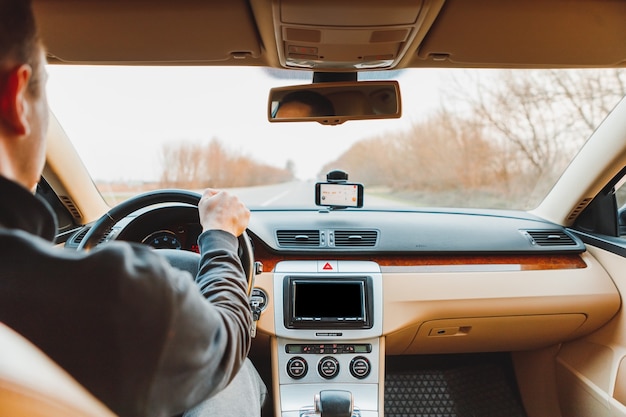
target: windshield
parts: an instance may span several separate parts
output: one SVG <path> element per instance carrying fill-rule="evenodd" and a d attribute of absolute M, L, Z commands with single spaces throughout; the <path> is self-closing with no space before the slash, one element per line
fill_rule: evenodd
<path fill-rule="evenodd" d="M 324 181 L 327 172 L 338 169 L 348 173 L 350 181 L 365 185 L 364 207 L 465 207 L 531 209 L 538 204 L 591 133 L 626 92 L 626 72 L 618 70 L 458 70 L 424 69 L 393 71 L 388 78 L 399 81 L 402 100 L 401 119 L 350 121 L 338 126 L 324 126 L 314 122 L 270 123 L 267 119 L 267 103 L 269 88 L 311 82 L 310 73 L 271 70 L 254 67 L 101 67 L 49 65 L 49 92 L 50 107 L 77 149 L 104 198 L 112 205 L 139 192 L 161 188 L 201 189 L 207 187 L 235 189 L 250 207 L 315 207 L 315 181 Z M 373 73 L 359 78 L 382 79 L 385 73 Z"/>

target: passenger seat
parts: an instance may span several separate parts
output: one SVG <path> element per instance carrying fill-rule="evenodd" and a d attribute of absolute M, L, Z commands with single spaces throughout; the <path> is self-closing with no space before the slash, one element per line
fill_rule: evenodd
<path fill-rule="evenodd" d="M 116 415 L 91 394 L 66 372 L 34 345 L 26 339 L 2 323 L 0 323 L 0 416 L 5 417 L 113 417 Z"/>

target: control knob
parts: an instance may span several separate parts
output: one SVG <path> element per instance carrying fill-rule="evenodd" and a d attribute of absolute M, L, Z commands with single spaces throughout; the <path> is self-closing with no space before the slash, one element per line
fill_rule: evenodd
<path fill-rule="evenodd" d="M 331 379 L 335 377 L 339 372 L 339 364 L 338 360 L 331 356 L 324 356 L 318 364 L 318 371 L 321 377 L 327 379 Z"/>
<path fill-rule="evenodd" d="M 301 379 L 307 374 L 308 370 L 308 366 L 306 360 L 300 356 L 296 356 L 289 359 L 286 370 L 289 376 L 294 379 Z"/>
<path fill-rule="evenodd" d="M 363 379 L 367 377 L 370 373 L 371 367 L 369 360 L 365 357 L 361 356 L 357 356 L 351 360 L 350 365 L 350 372 L 355 378 L 359 379 Z"/>

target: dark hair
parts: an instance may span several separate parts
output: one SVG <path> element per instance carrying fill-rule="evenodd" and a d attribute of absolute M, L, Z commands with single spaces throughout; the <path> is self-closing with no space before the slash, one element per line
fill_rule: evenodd
<path fill-rule="evenodd" d="M 37 68 L 41 65 L 38 52 L 40 43 L 34 16 L 31 7 L 31 2 L 27 0 L 0 0 L 0 65 L 3 66 L 13 61 L 18 65 L 25 64 L 29 64 L 33 69 L 34 74 L 37 74 Z M 31 91 L 35 90 L 33 85 L 38 81 L 35 76 L 30 79 L 34 81 L 28 86 Z"/>
<path fill-rule="evenodd" d="M 305 90 L 303 91 L 296 91 L 289 93 L 282 98 L 280 105 L 291 102 L 297 102 L 305 104 L 311 107 L 312 116 L 334 116 L 335 114 L 334 106 L 330 100 L 324 96 L 316 92 L 309 90 Z"/>

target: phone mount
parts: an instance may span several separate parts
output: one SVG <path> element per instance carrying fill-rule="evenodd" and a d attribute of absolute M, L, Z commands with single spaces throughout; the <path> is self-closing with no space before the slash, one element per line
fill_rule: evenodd
<path fill-rule="evenodd" d="M 344 171 L 340 170 L 334 170 L 327 173 L 326 178 L 327 182 L 332 183 L 346 183 L 348 180 L 348 173 Z"/>
<path fill-rule="evenodd" d="M 334 170 L 327 173 L 326 178 L 326 182 L 320 182 L 316 183 L 315 194 L 315 201 L 316 205 L 326 207 L 319 212 L 328 213 L 333 210 L 352 208 L 359 208 L 363 206 L 363 185 L 361 184 L 348 182 L 348 173 L 341 170 Z"/>

